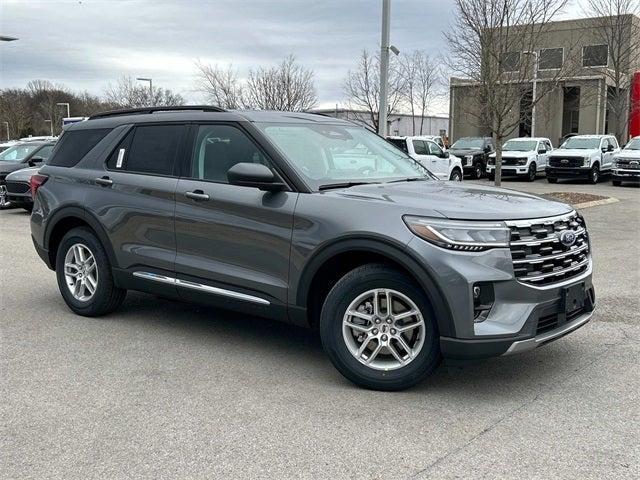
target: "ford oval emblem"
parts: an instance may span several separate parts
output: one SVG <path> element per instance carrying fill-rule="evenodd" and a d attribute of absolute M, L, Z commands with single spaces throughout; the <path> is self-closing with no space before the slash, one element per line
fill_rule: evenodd
<path fill-rule="evenodd" d="M 569 162 L 567 159 L 563 159 L 562 158 L 561 163 L 565 164 Z"/>
<path fill-rule="evenodd" d="M 560 234 L 559 239 L 562 244 L 567 247 L 570 247 L 575 244 L 576 240 L 576 234 L 574 231 L 570 230 L 565 230 Z"/>

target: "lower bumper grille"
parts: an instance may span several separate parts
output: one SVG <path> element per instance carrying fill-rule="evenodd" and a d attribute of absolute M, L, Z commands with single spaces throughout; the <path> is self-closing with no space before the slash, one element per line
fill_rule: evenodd
<path fill-rule="evenodd" d="M 23 194 L 28 192 L 30 187 L 28 183 L 23 182 L 6 181 L 6 185 L 8 193 L 13 194 Z"/>
<path fill-rule="evenodd" d="M 588 268 L 590 248 L 588 235 L 584 221 L 575 211 L 570 214 L 549 218 L 506 222 L 511 231 L 511 241 L 510 246 L 514 272 L 517 280 L 532 285 L 540 286 L 560 282 L 578 275 Z"/>

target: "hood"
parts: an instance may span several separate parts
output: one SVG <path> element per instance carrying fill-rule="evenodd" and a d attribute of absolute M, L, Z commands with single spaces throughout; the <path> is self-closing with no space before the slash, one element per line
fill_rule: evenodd
<path fill-rule="evenodd" d="M 640 159 L 640 150 L 629 150 L 631 149 L 625 150 L 623 149 L 615 154 L 614 157 L 615 159 L 619 158 Z"/>
<path fill-rule="evenodd" d="M 21 169 L 25 168 L 28 164 L 20 162 L 2 161 L 0 161 L 0 174 L 6 174 Z"/>
<path fill-rule="evenodd" d="M 29 168 L 24 168 L 15 171 L 6 176 L 6 180 L 17 181 L 24 181 L 28 182 L 30 180 L 31 176 L 37 173 L 40 167 L 27 167 Z"/>
<path fill-rule="evenodd" d="M 326 191 L 322 194 L 348 197 L 366 201 L 392 203 L 396 204 L 403 214 L 409 214 L 465 220 L 508 220 L 538 218 L 559 215 L 571 212 L 573 208 L 566 204 L 548 200 L 532 195 L 512 190 L 487 186 L 468 186 L 461 182 L 417 181 L 381 184 L 361 185 L 343 189 Z"/>
<path fill-rule="evenodd" d="M 449 152 L 456 155 L 457 156 L 462 156 L 472 154 L 476 154 L 483 153 L 483 150 L 480 148 L 469 149 L 469 148 L 465 149 L 457 148 L 451 148 L 450 147 Z"/>
<path fill-rule="evenodd" d="M 562 156 L 583 157 L 588 156 L 599 152 L 599 149 L 556 149 L 550 153 L 550 156 Z"/>
<path fill-rule="evenodd" d="M 512 151 L 504 152 L 503 150 L 502 155 L 504 159 L 504 157 L 513 158 L 527 158 L 531 155 L 536 153 L 533 151 Z M 488 157 L 496 159 L 496 154 L 493 153 Z"/>

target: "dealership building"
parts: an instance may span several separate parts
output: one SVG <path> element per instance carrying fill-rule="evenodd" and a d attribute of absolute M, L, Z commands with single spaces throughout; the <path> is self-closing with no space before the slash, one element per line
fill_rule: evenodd
<path fill-rule="evenodd" d="M 630 121 L 618 126 L 608 107 L 608 99 L 615 91 L 611 78 L 612 54 L 597 27 L 603 19 L 594 18 L 553 22 L 549 24 L 535 49 L 538 55 L 537 82 L 553 81 L 558 87 L 548 89 L 535 108 L 535 136 L 549 137 L 556 146 L 560 138 L 570 133 L 589 134 L 619 133 L 620 139 L 626 139 L 630 133 L 629 126 L 640 121 L 631 117 L 640 116 L 640 98 L 636 99 L 636 108 L 631 100 L 628 107 Z M 468 136 L 481 136 L 489 134 L 490 129 L 479 124 L 478 85 L 466 79 L 450 78 L 450 133 L 452 140 Z M 640 66 L 640 18 L 632 15 L 617 17 L 623 19 L 625 27 L 621 44 L 626 57 L 620 62 L 625 65 L 624 74 L 632 78 L 630 88 L 624 91 L 625 98 L 632 98 L 640 89 Z M 524 101 L 514 107 L 521 108 L 520 112 L 513 112 L 522 120 L 509 137 L 530 136 L 532 107 Z M 526 68 L 530 62 L 524 52 L 511 52 L 515 69 Z M 569 73 L 558 78 L 558 72 L 563 69 Z"/>

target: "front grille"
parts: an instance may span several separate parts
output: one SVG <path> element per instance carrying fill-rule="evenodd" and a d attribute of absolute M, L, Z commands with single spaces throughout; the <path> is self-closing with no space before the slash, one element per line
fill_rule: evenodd
<path fill-rule="evenodd" d="M 584 161 L 584 157 L 565 157 L 556 156 L 549 158 L 549 165 L 555 167 L 579 167 L 583 166 Z"/>
<path fill-rule="evenodd" d="M 640 159 L 635 159 L 619 158 L 616 160 L 618 168 L 629 169 L 640 169 Z"/>
<path fill-rule="evenodd" d="M 526 284 L 539 286 L 553 284 L 573 277 L 583 272 L 588 268 L 589 256 L 589 240 L 584 221 L 576 212 L 566 215 L 549 218 L 506 222 L 511 231 L 511 238 L 510 247 L 515 275 L 517 280 Z M 575 244 L 569 246 L 564 245 L 560 240 L 560 234 L 566 230 L 572 230 L 576 236 Z"/>
<path fill-rule="evenodd" d="M 502 165 L 517 165 L 519 159 L 515 157 L 503 157 L 502 160 Z"/>
<path fill-rule="evenodd" d="M 14 194 L 23 194 L 28 192 L 30 187 L 28 183 L 24 182 L 7 181 L 6 186 L 9 193 Z"/>

